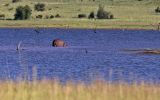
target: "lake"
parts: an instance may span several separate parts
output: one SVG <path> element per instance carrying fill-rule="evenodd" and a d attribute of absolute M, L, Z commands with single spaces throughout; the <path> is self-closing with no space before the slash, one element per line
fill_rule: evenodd
<path fill-rule="evenodd" d="M 95 32 L 91 29 L 70 29 L 48 28 L 43 28 L 36 30 L 32 28 L 22 28 L 18 29 L 10 28 L 1 28 L 0 31 L 0 79 L 3 80 L 9 79 L 14 80 L 21 78 L 25 78 L 28 80 L 32 80 L 32 77 L 37 77 L 38 80 L 43 78 L 50 79 L 58 79 L 62 82 L 70 81 L 81 82 L 89 82 L 96 79 L 103 79 L 103 80 L 116 82 L 118 81 L 131 82 L 135 82 L 141 81 L 150 82 L 150 81 L 154 82 L 159 83 L 160 79 L 160 55 L 145 55 L 129 52 L 124 51 L 124 49 L 156 49 L 160 48 L 160 32 L 151 30 L 110 30 L 100 29 Z M 67 43 L 68 47 L 62 48 L 63 47 L 57 48 L 51 46 L 53 39 L 57 38 L 62 39 Z M 17 46 L 19 42 L 21 42 L 20 51 L 16 51 Z"/>

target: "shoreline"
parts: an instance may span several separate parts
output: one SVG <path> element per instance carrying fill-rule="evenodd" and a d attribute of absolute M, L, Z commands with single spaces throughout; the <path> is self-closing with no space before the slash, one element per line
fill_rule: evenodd
<path fill-rule="evenodd" d="M 148 27 L 144 28 L 146 27 L 140 28 L 142 27 L 138 28 L 131 27 L 127 28 L 123 28 L 117 27 L 112 26 L 112 28 L 110 27 L 98 27 L 97 25 L 97 28 L 85 27 L 78 27 L 72 26 L 74 27 L 70 26 L 72 27 L 60 26 L 56 25 L 52 26 L 44 26 L 38 25 L 35 25 L 31 26 L 0 26 L 0 29 L 3 28 L 18 29 L 23 29 L 21 28 L 28 29 L 26 28 L 40 29 L 46 28 L 49 29 L 53 29 L 51 28 L 56 29 L 83 29 L 98 30 L 123 30 L 121 31 L 130 30 L 147 30 L 160 31 L 160 30 L 151 28 L 146 28 Z"/>
<path fill-rule="evenodd" d="M 0 20 L 0 28 L 54 28 L 71 29 L 91 29 L 95 30 L 100 29 L 117 30 L 158 30 L 158 25 L 157 23 L 153 21 L 154 22 L 144 22 L 142 21 L 138 22 L 137 20 L 131 21 L 129 19 L 129 21 L 113 19 L 114 20 L 96 20 L 98 21 L 83 19 L 65 19 L 61 18 L 63 19 L 46 20 L 15 20 L 17 21 L 13 20 L 10 21 L 6 20 Z"/>

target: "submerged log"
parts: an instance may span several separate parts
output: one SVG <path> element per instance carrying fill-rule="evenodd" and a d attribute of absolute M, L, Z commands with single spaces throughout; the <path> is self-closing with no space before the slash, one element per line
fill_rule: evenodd
<path fill-rule="evenodd" d="M 140 53 L 145 54 L 160 54 L 160 50 L 148 50 L 144 51 L 140 52 Z"/>
<path fill-rule="evenodd" d="M 127 52 L 131 52 L 139 54 L 160 54 L 160 49 L 123 49 L 123 51 Z"/>

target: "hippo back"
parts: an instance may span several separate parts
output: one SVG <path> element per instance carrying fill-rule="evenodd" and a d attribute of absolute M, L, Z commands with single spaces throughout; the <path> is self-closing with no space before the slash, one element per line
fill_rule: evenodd
<path fill-rule="evenodd" d="M 66 46 L 64 41 L 59 39 L 55 39 L 54 41 L 53 39 L 52 46 L 57 47 L 65 47 Z"/>

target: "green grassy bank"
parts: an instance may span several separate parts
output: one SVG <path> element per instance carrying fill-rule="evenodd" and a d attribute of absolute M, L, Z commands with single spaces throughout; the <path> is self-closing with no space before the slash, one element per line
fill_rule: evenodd
<path fill-rule="evenodd" d="M 5 20 L 0 20 L 0 27 L 52 27 L 73 28 L 95 28 L 126 29 L 151 29 L 156 30 L 158 26 L 157 26 L 160 21 L 160 14 L 155 13 L 154 9 L 159 5 L 160 5 L 160 1 L 156 0 L 144 0 L 140 1 L 136 0 L 111 0 L 103 1 L 105 0 L 98 1 L 100 0 L 96 0 L 94 1 L 96 2 L 84 0 L 82 3 L 80 0 L 75 1 L 73 0 L 60 0 L 62 1 L 56 0 L 46 0 L 48 1 L 42 0 L 22 0 L 22 2 L 16 3 L 11 3 L 11 0 L 2 0 L 0 6 L 0 14 L 5 14 Z M 99 4 L 101 4 L 105 5 L 105 9 L 113 13 L 115 18 L 114 19 L 98 20 L 84 18 L 82 19 L 77 18 L 78 14 L 82 13 L 88 15 L 92 10 L 96 13 Z M 23 21 L 19 21 L 11 20 L 9 19 L 14 19 L 14 15 L 16 7 L 20 5 L 29 5 L 32 9 L 32 18 L 29 20 Z M 41 2 L 46 4 L 46 10 L 42 12 L 40 12 L 34 11 L 34 6 L 37 2 Z M 62 17 L 61 18 L 45 19 L 45 16 L 49 15 L 55 15 L 58 14 Z M 41 19 L 36 19 L 37 14 L 38 15 L 43 15 L 44 17 Z M 5 5 L 8 4 L 10 5 Z"/>

